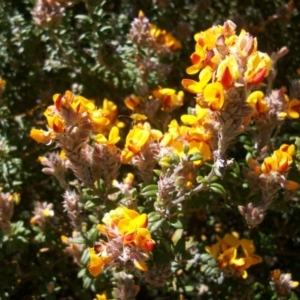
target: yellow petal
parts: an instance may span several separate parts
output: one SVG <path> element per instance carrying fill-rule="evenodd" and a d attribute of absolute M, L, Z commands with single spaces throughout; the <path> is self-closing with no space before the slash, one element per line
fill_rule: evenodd
<path fill-rule="evenodd" d="M 102 134 L 99 134 L 95 136 L 94 140 L 99 144 L 107 144 L 108 142 L 106 137 Z"/>
<path fill-rule="evenodd" d="M 240 243 L 244 252 L 246 256 L 248 256 L 255 252 L 255 248 L 252 240 L 242 239 L 241 238 Z"/>
<path fill-rule="evenodd" d="M 294 288 L 298 287 L 299 283 L 300 282 L 294 281 L 293 281 L 289 283 L 290 288 Z"/>
<path fill-rule="evenodd" d="M 109 135 L 109 141 L 111 144 L 115 144 L 120 140 L 119 131 L 118 127 L 115 126 L 113 127 L 112 128 Z"/>
<path fill-rule="evenodd" d="M 67 237 L 63 235 L 61 237 L 61 241 L 66 244 L 68 244 L 68 237 Z"/>
<path fill-rule="evenodd" d="M 290 190 L 295 190 L 299 188 L 299 184 L 297 182 L 286 180 L 284 183 L 284 185 L 285 189 Z"/>
<path fill-rule="evenodd" d="M 137 228 L 145 228 L 147 227 L 148 219 L 147 214 L 143 213 L 145 214 L 142 214 L 138 216 L 135 218 L 134 219 L 135 225 L 136 223 Z"/>
<path fill-rule="evenodd" d="M 194 64 L 196 65 L 193 65 L 189 67 L 186 69 L 186 73 L 190 75 L 197 74 L 195 73 L 199 72 L 200 68 L 200 65 L 198 64 Z"/>
<path fill-rule="evenodd" d="M 50 142 L 52 133 L 50 132 L 38 129 L 32 129 L 30 133 L 30 137 L 36 141 L 40 143 L 44 143 L 45 144 L 49 142 Z"/>
<path fill-rule="evenodd" d="M 148 269 L 148 268 L 144 261 L 140 260 L 134 260 L 134 264 L 139 270 L 143 271 L 147 271 Z"/>
<path fill-rule="evenodd" d="M 236 248 L 238 247 L 240 243 L 239 239 L 234 236 L 233 234 L 226 234 L 222 240 L 222 242 L 229 246 Z"/>
<path fill-rule="evenodd" d="M 189 125 L 194 125 L 197 121 L 197 117 L 192 115 L 182 115 L 181 118 L 181 120 L 184 124 Z"/>

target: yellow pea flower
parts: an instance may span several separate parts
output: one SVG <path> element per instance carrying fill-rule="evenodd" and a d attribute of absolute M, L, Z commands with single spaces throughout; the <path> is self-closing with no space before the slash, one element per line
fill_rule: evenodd
<path fill-rule="evenodd" d="M 196 105 L 196 115 L 183 115 L 181 116 L 181 120 L 184 124 L 189 125 L 194 125 L 196 124 L 204 118 L 207 114 L 207 109 L 200 107 L 197 103 Z"/>
<path fill-rule="evenodd" d="M 221 269 L 225 268 L 228 266 L 233 264 L 236 259 L 237 253 L 237 249 L 233 247 L 227 248 L 224 252 L 220 253 L 217 259 L 218 263 L 218 267 Z"/>
<path fill-rule="evenodd" d="M 102 294 L 96 294 L 96 296 L 97 300 L 107 300 L 107 294 L 105 290 Z"/>
<path fill-rule="evenodd" d="M 246 270 L 251 266 L 261 262 L 262 260 L 260 256 L 254 254 L 255 250 L 253 243 L 253 241 L 245 239 L 240 240 L 232 234 L 226 234 L 222 240 L 217 236 L 218 242 L 210 247 L 206 247 L 205 250 L 212 255 L 212 256 L 218 263 L 218 267 L 221 269 L 227 268 L 236 272 L 236 274 L 240 276 L 245 279 L 248 275 Z M 240 246 L 242 248 L 242 252 L 238 250 Z"/>
<path fill-rule="evenodd" d="M 235 81 L 236 80 L 240 77 L 239 66 L 234 56 L 230 55 L 231 56 L 227 56 L 224 60 L 222 60 L 218 67 L 216 75 L 218 81 L 222 84 L 225 89 L 229 88 L 233 86 Z"/>
<path fill-rule="evenodd" d="M 163 109 L 172 109 L 175 107 L 180 106 L 183 104 L 184 94 L 182 91 L 179 91 L 176 95 L 176 91 L 173 89 L 167 88 L 163 88 L 159 86 L 159 87 L 153 90 L 152 91 L 152 96 L 156 98 L 161 100 L 163 105 Z"/>
<path fill-rule="evenodd" d="M 72 107 L 75 111 L 80 112 L 88 112 L 89 114 L 93 113 L 93 112 L 96 108 L 96 107 L 93 101 L 87 99 L 81 96 L 75 96 L 74 100 L 72 104 Z"/>
<path fill-rule="evenodd" d="M 205 85 L 203 82 L 199 82 L 189 79 L 183 79 L 181 83 L 186 90 L 192 93 L 197 94 L 202 92 Z"/>
<path fill-rule="evenodd" d="M 114 145 L 119 142 L 120 138 L 119 134 L 119 130 L 118 127 L 114 126 L 110 131 L 108 139 L 102 134 L 99 134 L 94 137 L 95 141 L 100 144 L 111 145 L 109 146 Z"/>
<path fill-rule="evenodd" d="M 43 144 L 49 143 L 54 137 L 55 139 L 55 135 L 54 133 L 50 131 L 46 131 L 38 129 L 32 129 L 30 133 L 30 137 L 39 143 L 45 143 Z"/>
<path fill-rule="evenodd" d="M 95 131 L 100 131 L 102 130 L 104 126 L 108 125 L 110 122 L 109 115 L 109 111 L 106 109 L 100 109 L 93 111 L 93 112 L 91 116 L 91 120 Z"/>
<path fill-rule="evenodd" d="M 272 64 L 272 62 L 270 58 L 266 53 L 262 53 L 262 52 L 257 51 L 252 53 L 252 54 L 249 58 L 247 64 L 247 69 L 244 75 L 245 79 L 245 80 L 248 84 L 257 85 L 261 83 L 265 77 L 267 77 L 271 68 Z"/>
<path fill-rule="evenodd" d="M 222 84 L 218 82 L 214 82 L 216 83 L 211 83 L 206 86 L 203 92 L 203 96 L 205 101 L 208 103 L 208 107 L 212 110 L 219 110 L 223 107 L 225 98 L 224 94 L 224 90 Z"/>
<path fill-rule="evenodd" d="M 287 112 L 288 116 L 291 118 L 295 119 L 299 118 L 300 102 L 298 99 L 291 99 L 293 100 L 289 101 Z"/>
<path fill-rule="evenodd" d="M 245 121 L 250 121 L 252 117 L 255 117 L 260 116 L 267 112 L 269 109 L 264 99 L 264 93 L 260 91 L 253 91 L 248 97 L 246 101 L 250 106 L 254 109 L 252 113 L 248 116 L 247 117 Z"/>
<path fill-rule="evenodd" d="M 133 111 L 135 110 L 142 101 L 142 98 L 134 95 L 132 95 L 128 97 L 124 100 L 126 107 Z"/>
<path fill-rule="evenodd" d="M 100 273 L 104 271 L 104 270 L 108 265 L 111 261 L 111 258 L 106 254 L 105 247 L 103 250 L 100 254 L 97 254 L 94 249 L 95 248 L 89 248 L 90 258 L 90 264 L 88 265 L 88 269 L 91 275 L 95 277 L 97 277 Z"/>
<path fill-rule="evenodd" d="M 204 61 L 206 56 L 206 52 L 202 47 L 201 49 L 197 49 L 190 57 L 192 64 L 192 66 L 191 66 L 186 69 L 186 73 L 190 75 L 191 75 L 195 74 L 205 66 Z"/>
<path fill-rule="evenodd" d="M 122 152 L 122 159 L 123 163 L 128 163 L 134 155 L 140 153 L 143 147 L 145 146 L 149 139 L 151 135 L 151 133 L 150 129 L 140 127 L 136 127 L 129 131 L 129 132 L 126 138 L 125 148 Z"/>

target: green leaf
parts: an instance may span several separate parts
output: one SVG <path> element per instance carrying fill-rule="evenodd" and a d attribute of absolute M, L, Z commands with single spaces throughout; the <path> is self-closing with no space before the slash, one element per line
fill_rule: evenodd
<path fill-rule="evenodd" d="M 152 223 L 151 223 L 148 225 L 149 231 L 152 233 L 156 231 L 160 228 L 161 228 L 161 227 L 165 221 L 165 219 L 162 219 L 156 222 Z"/>
<path fill-rule="evenodd" d="M 171 225 L 175 228 L 179 229 L 183 228 L 183 222 L 178 218 L 175 222 L 171 222 Z"/>
<path fill-rule="evenodd" d="M 99 222 L 98 218 L 97 217 L 93 215 L 89 215 L 88 217 L 91 222 L 95 224 L 98 224 Z"/>
<path fill-rule="evenodd" d="M 210 187 L 210 191 L 211 190 L 218 194 L 225 195 L 226 195 L 226 191 L 223 186 L 217 183 L 211 183 L 209 189 Z"/>
<path fill-rule="evenodd" d="M 81 20 L 87 23 L 91 24 L 93 23 L 91 18 L 89 16 L 85 15 L 77 15 L 76 14 L 75 19 Z"/>
<path fill-rule="evenodd" d="M 156 185 L 149 185 L 147 186 L 142 189 L 140 194 L 144 196 L 149 197 L 156 196 L 158 191 L 158 186 Z"/>
<path fill-rule="evenodd" d="M 82 254 L 81 259 L 82 260 L 80 260 L 83 265 L 87 265 L 88 261 L 89 261 L 90 255 L 88 249 L 85 249 Z M 79 274 L 78 275 L 79 277 Z"/>
<path fill-rule="evenodd" d="M 87 272 L 87 270 L 88 269 L 84 268 L 80 270 L 77 275 L 78 278 L 82 278 L 82 277 L 86 276 Z"/>
<path fill-rule="evenodd" d="M 109 26 L 103 26 L 99 28 L 100 33 L 101 32 L 104 32 L 108 30 L 111 30 L 111 27 Z"/>
<path fill-rule="evenodd" d="M 291 295 L 289 300 L 298 300 L 299 299 L 295 293 L 293 292 L 291 292 Z"/>
<path fill-rule="evenodd" d="M 153 223 L 161 219 L 162 218 L 160 214 L 158 214 L 155 210 L 154 212 L 150 212 L 148 215 L 148 223 Z"/>
<path fill-rule="evenodd" d="M 99 232 L 96 226 L 92 228 L 88 231 L 87 235 L 89 238 L 90 239 L 93 241 L 96 241 L 99 235 Z"/>
<path fill-rule="evenodd" d="M 84 208 L 87 210 L 90 210 L 96 207 L 96 204 L 90 200 L 89 200 L 84 204 Z"/>
<path fill-rule="evenodd" d="M 196 153 L 193 153 L 188 156 L 190 162 L 191 161 L 198 161 L 203 159 L 203 155 L 199 152 L 194 152 Z"/>
<path fill-rule="evenodd" d="M 154 169 L 153 172 L 159 177 L 161 175 L 162 171 L 157 169 Z"/>
<path fill-rule="evenodd" d="M 72 238 L 68 239 L 70 240 L 70 243 L 81 244 L 85 244 L 85 239 L 81 237 L 77 237 L 79 238 Z"/>
<path fill-rule="evenodd" d="M 237 177 L 241 176 L 240 175 L 240 168 L 239 164 L 235 161 L 234 162 L 234 166 L 232 171 L 234 171 L 230 173 L 233 174 Z"/>
<path fill-rule="evenodd" d="M 92 281 L 93 279 L 89 277 L 85 277 L 83 280 L 83 287 L 86 289 L 88 289 L 92 283 Z"/>
<path fill-rule="evenodd" d="M 176 245 L 178 242 L 182 237 L 183 233 L 183 229 L 176 229 L 172 236 L 172 238 L 171 238 L 174 245 Z"/>
<path fill-rule="evenodd" d="M 158 186 L 156 185 L 149 185 L 145 187 L 141 190 L 141 193 L 147 192 L 152 190 L 156 190 L 157 191 L 158 190 Z"/>

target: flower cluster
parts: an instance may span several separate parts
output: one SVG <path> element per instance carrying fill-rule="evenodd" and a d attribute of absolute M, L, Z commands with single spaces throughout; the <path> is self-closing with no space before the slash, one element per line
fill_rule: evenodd
<path fill-rule="evenodd" d="M 249 158 L 248 162 L 252 170 L 248 172 L 249 176 L 256 176 L 260 178 L 262 182 L 269 186 L 277 183 L 282 187 L 288 190 L 293 190 L 298 188 L 299 184 L 293 181 L 286 180 L 287 174 L 290 167 L 293 162 L 293 156 L 295 152 L 295 145 L 282 144 L 279 149 L 273 152 L 272 156 L 266 157 L 261 165 L 255 160 L 253 158 Z"/>
<path fill-rule="evenodd" d="M 131 29 L 129 35 L 129 37 L 131 40 L 139 45 L 147 45 L 157 49 L 157 51 L 162 52 L 174 51 L 178 50 L 182 48 L 181 42 L 179 41 L 170 33 L 157 27 L 156 25 L 149 23 L 149 21 L 141 10 L 139 12 L 138 18 L 134 19 L 131 25 Z"/>
<path fill-rule="evenodd" d="M 159 28 L 155 25 L 154 24 L 150 24 L 150 36 L 154 38 L 158 44 L 164 45 L 165 46 L 169 49 L 174 51 L 182 48 L 181 42 L 176 39 L 173 35 L 165 30 L 163 30 Z"/>
<path fill-rule="evenodd" d="M 37 129 L 32 129 L 30 135 L 34 139 L 38 142 L 43 143 L 57 142 L 64 151 L 66 157 L 69 161 L 68 165 L 74 172 L 77 177 L 88 187 L 93 187 L 95 181 L 102 177 L 110 182 L 117 176 L 120 165 L 119 152 L 115 145 L 119 140 L 119 129 L 125 125 L 117 119 L 117 108 L 114 103 L 105 99 L 102 108 L 97 109 L 94 102 L 83 97 L 74 95 L 70 91 L 66 91 L 64 95 L 59 94 L 53 95 L 54 104 L 48 107 L 44 114 L 47 119 L 48 127 L 48 131 Z M 98 133 L 95 138 L 98 144 L 92 149 L 88 143 L 93 132 Z M 109 134 L 108 140 L 105 136 Z"/>
<path fill-rule="evenodd" d="M 218 242 L 210 247 L 206 247 L 205 250 L 212 255 L 212 256 L 218 263 L 218 267 L 223 270 L 224 274 L 228 276 L 236 275 L 241 276 L 245 279 L 248 275 L 246 270 L 253 265 L 260 263 L 262 260 L 260 256 L 254 254 L 255 250 L 253 243 L 253 241 L 245 239 L 239 239 L 232 234 L 226 234 L 222 239 L 217 236 Z M 243 252 L 238 251 L 240 248 Z"/>
<path fill-rule="evenodd" d="M 54 105 L 49 106 L 44 113 L 48 124 L 48 131 L 33 129 L 31 131 L 31 137 L 41 143 L 48 143 L 57 138 L 62 134 L 67 133 L 70 127 L 79 126 L 85 123 L 85 130 L 88 131 L 88 130 L 102 133 L 107 131 L 114 126 L 118 126 L 116 127 L 121 128 L 125 125 L 117 119 L 117 114 L 118 114 L 116 105 L 112 102 L 105 99 L 103 104 L 103 108 L 97 109 L 93 102 L 81 96 L 77 96 L 68 91 L 66 91 L 64 95 L 60 94 L 55 94 L 53 97 Z"/>
<path fill-rule="evenodd" d="M 73 0 L 61 0 L 57 1 L 49 0 L 38 0 L 32 12 L 32 15 L 35 23 L 40 26 L 47 27 L 56 27 L 60 24 L 61 20 L 64 15 L 65 7 L 69 6 L 73 4 Z"/>
<path fill-rule="evenodd" d="M 142 271 L 147 271 L 148 269 L 145 262 L 149 257 L 148 253 L 152 252 L 155 243 L 151 238 L 151 234 L 147 228 L 148 218 L 146 214 L 140 214 L 137 212 L 124 207 L 118 207 L 118 208 L 109 212 L 104 215 L 103 222 L 106 225 L 99 224 L 97 228 L 103 235 L 107 237 L 108 241 L 101 241 L 92 248 L 89 248 L 90 256 L 90 263 L 88 267 L 89 271 L 93 276 L 97 276 L 105 269 L 110 266 L 117 265 L 122 268 L 131 269 L 136 268 Z"/>
<path fill-rule="evenodd" d="M 274 90 L 266 95 L 261 91 L 257 90 L 253 92 L 248 96 L 247 101 L 248 105 L 252 108 L 252 112 L 247 116 L 245 117 L 244 122 L 245 127 L 251 125 L 255 125 L 257 129 L 255 133 L 253 133 L 255 145 L 258 150 L 262 149 L 266 145 L 268 144 L 276 128 L 281 125 L 285 118 L 297 119 L 299 118 L 300 102 L 296 97 L 300 98 L 300 94 L 294 92 L 293 90 L 297 90 L 299 87 L 299 83 L 294 83 L 290 92 L 290 96 L 286 94 L 286 89 L 282 88 L 278 90 Z"/>
<path fill-rule="evenodd" d="M 234 137 L 244 131 L 244 118 L 250 115 L 253 109 L 246 101 L 247 96 L 253 87 L 259 85 L 270 72 L 272 65 L 272 61 L 268 55 L 257 50 L 257 40 L 244 30 L 238 35 L 235 34 L 236 25 L 230 21 L 226 21 L 223 26 L 214 26 L 208 30 L 197 33 L 194 37 L 196 42 L 195 51 L 191 56 L 192 66 L 188 67 L 186 71 L 190 76 L 199 72 L 199 81 L 188 79 L 182 79 L 182 85 L 190 92 L 196 94 L 196 102 L 201 108 L 206 109 L 206 121 L 210 126 L 212 133 L 211 135 L 218 137 L 210 143 L 211 149 L 214 154 L 215 166 L 218 170 L 224 168 L 229 163 L 225 160 L 227 147 Z"/>
<path fill-rule="evenodd" d="M 142 97 L 137 96 L 133 95 L 128 96 L 124 101 L 126 107 L 135 113 L 146 115 L 149 120 L 153 123 L 155 123 L 155 118 L 156 120 L 158 112 L 161 108 L 162 111 L 170 112 L 179 107 L 183 105 L 184 94 L 181 90 L 176 93 L 176 90 L 169 88 L 164 88 L 159 86 L 151 91 L 151 95 L 146 100 Z"/>
<path fill-rule="evenodd" d="M 155 244 L 148 229 L 148 214 L 137 212 L 141 199 L 146 201 L 143 210 L 149 212 L 151 233 L 163 224 L 167 229 L 158 233 L 170 239 L 171 227 L 182 226 L 183 222 L 172 222 L 180 215 L 184 214 L 186 207 L 198 205 L 192 196 L 203 191 L 212 191 L 225 196 L 226 191 L 217 181 L 233 163 L 233 159 L 227 159 L 227 148 L 238 134 L 258 128 L 260 135 L 254 138 L 258 159 L 249 158 L 249 169 L 243 168 L 251 194 L 261 193 L 261 203 L 256 207 L 251 203 L 238 207 L 250 228 L 261 223 L 278 190 L 282 188 L 291 193 L 298 188 L 299 184 L 287 179 L 295 151 L 295 146 L 284 144 L 268 158 L 262 150 L 270 141 L 273 129 L 286 118 L 299 118 L 300 102 L 292 91 L 288 96 L 285 89 L 263 92 L 258 90 L 264 79 L 274 72 L 275 58 L 258 51 L 257 40 L 243 29 L 239 35 L 235 34 L 235 24 L 228 20 L 223 26 L 216 26 L 195 35 L 196 44 L 195 51 L 191 56 L 192 65 L 186 70 L 189 75 L 199 74 L 199 80 L 183 79 L 182 84 L 188 91 L 196 95 L 194 106 L 176 119 L 172 114 L 176 108 L 183 105 L 184 92 L 159 86 L 151 90 L 147 88 L 140 96 L 131 95 L 125 99 L 125 106 L 133 113 L 130 117 L 133 121 L 126 135 L 119 131 L 126 125 L 118 119 L 118 110 L 116 104 L 106 99 L 100 109 L 93 101 L 66 91 L 64 95 L 58 94 L 53 96 L 54 104 L 48 107 L 44 114 L 47 120 L 48 131 L 32 129 L 31 137 L 41 143 L 55 143 L 63 150 L 61 156 L 57 153 L 38 158 L 44 167 L 44 173 L 54 175 L 65 190 L 63 206 L 75 231 L 73 238 L 80 237 L 85 244 L 89 239 L 95 243 L 85 251 L 74 244 L 72 239 L 62 236 L 62 241 L 69 246 L 65 249 L 77 263 L 87 257 L 85 253 L 89 253 L 90 261 L 88 268 L 91 275 L 96 277 L 106 269 L 114 267 L 128 271 L 143 271 L 143 279 L 155 286 L 163 285 L 171 275 L 173 266 L 171 261 L 180 245 L 173 247 L 167 246 L 164 253 L 171 260 L 161 266 L 152 254 Z M 236 275 L 246 279 L 248 268 L 261 262 L 262 258 L 255 254 L 255 247 L 251 240 L 237 238 L 234 234 L 226 234 L 222 239 L 217 237 L 218 242 L 205 250 L 217 261 L 218 266 L 226 276 Z M 139 46 L 151 47 L 157 51 L 180 49 L 181 45 L 173 36 L 149 23 L 141 11 L 139 17 L 133 22 L 130 37 Z M 54 214 L 51 204 L 38 203 L 32 222 L 43 226 Z M 117 289 L 115 294 L 136 296 L 138 290 L 132 278 L 124 275 L 121 280 L 127 287 Z M 84 211 L 90 212 L 89 221 L 96 223 L 101 215 L 103 223 L 96 226 L 102 237 L 97 243 L 93 229 L 86 231 Z M 133 168 L 121 164 L 132 164 L 140 173 L 129 173 L 121 183 L 119 173 Z M 65 176 L 69 167 L 79 180 L 68 183 Z M 147 72 L 139 65 L 138 69 L 143 75 L 141 81 L 147 84 Z M 158 243 L 157 252 L 163 251 L 163 242 Z M 205 173 L 210 167 L 208 160 L 212 161 L 211 171 Z M 139 178 L 143 183 L 133 185 Z M 188 196 L 193 204 L 186 203 Z M 154 262 L 146 263 L 152 256 Z M 106 293 L 96 297 L 106 298 Z M 137 59 L 143 60 L 142 54 Z M 262 135 L 267 132 L 266 139 Z"/>
<path fill-rule="evenodd" d="M 73 231 L 72 233 L 72 237 L 70 238 L 64 235 L 61 236 L 61 241 L 68 246 L 64 249 L 64 252 L 68 253 L 69 255 L 73 257 L 74 264 L 75 263 L 80 264 L 80 260 L 83 252 L 84 250 L 84 245 L 80 244 L 77 244 L 72 242 L 72 238 L 76 238 L 81 237 L 80 233 L 76 231 Z"/>
<path fill-rule="evenodd" d="M 298 190 L 299 184 L 293 181 L 287 179 L 288 172 L 290 167 L 293 162 L 293 157 L 295 150 L 295 145 L 282 144 L 279 149 L 273 152 L 272 156 L 266 157 L 261 164 L 256 160 L 250 157 L 248 161 L 251 169 L 245 169 L 245 174 L 248 181 L 249 187 L 254 194 L 260 192 L 262 193 L 260 206 L 254 207 L 252 203 L 248 203 L 247 207 L 239 206 L 239 210 L 246 220 L 249 226 L 251 227 L 255 226 L 263 221 L 265 213 L 274 200 L 277 191 L 281 188 L 291 191 Z"/>
<path fill-rule="evenodd" d="M 230 21 L 226 21 L 223 26 L 214 26 L 208 30 L 197 33 L 194 37 L 196 42 L 195 51 L 191 56 L 192 67 L 187 68 L 187 74 L 197 74 L 200 70 L 199 78 L 199 82 L 188 80 L 183 80 L 183 85 L 188 87 L 189 90 L 197 94 L 204 92 L 211 94 L 215 88 L 220 93 L 223 89 L 227 90 L 232 87 L 237 87 L 241 85 L 248 87 L 260 84 L 265 77 L 269 74 L 272 63 L 268 55 L 257 50 L 257 40 L 244 30 L 238 35 L 235 34 L 236 25 Z M 217 109 L 221 109 L 223 105 L 219 96 L 214 100 L 204 97 L 204 101 L 214 103 Z M 219 83 L 222 85 L 212 85 L 207 83 L 211 80 L 215 83 Z"/>
<path fill-rule="evenodd" d="M 283 297 L 289 295 L 291 291 L 291 289 L 298 287 L 299 283 L 299 282 L 290 280 L 292 277 L 290 273 L 281 273 L 280 269 L 275 269 L 275 270 L 271 272 L 271 277 L 272 281 L 270 283 L 271 286 L 277 294 L 278 296 Z"/>
<path fill-rule="evenodd" d="M 37 225 L 41 227 L 41 229 L 45 229 L 46 224 L 54 217 L 53 203 L 49 203 L 49 204 L 46 202 L 40 203 L 42 202 L 36 202 L 35 204 L 34 213 L 33 211 L 34 216 L 30 219 L 30 223 L 33 225 L 37 224 Z"/>
<path fill-rule="evenodd" d="M 194 164 L 199 165 L 205 161 L 211 158 L 211 153 L 210 148 L 208 144 L 208 140 L 210 139 L 210 131 L 205 132 L 205 126 L 203 126 L 204 120 L 202 124 L 200 119 L 204 118 L 205 110 L 204 114 L 196 109 L 196 115 L 194 119 L 192 115 L 182 115 L 182 122 L 188 125 L 192 125 L 191 127 L 184 125 L 180 127 L 176 120 L 172 120 L 169 126 L 169 130 L 164 136 L 160 143 L 162 145 L 166 147 L 171 147 L 175 153 L 182 157 L 189 154 L 198 153 L 202 155 L 202 159 L 194 161 Z"/>

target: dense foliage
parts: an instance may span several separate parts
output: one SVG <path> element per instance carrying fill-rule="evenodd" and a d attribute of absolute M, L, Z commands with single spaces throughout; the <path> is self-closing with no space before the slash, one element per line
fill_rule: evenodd
<path fill-rule="evenodd" d="M 250 0 L 220 1 L 172 1 L 32 0 L 16 1 L 0 0 L 0 262 L 0 299 L 298 299 L 300 237 L 299 233 L 300 107 L 300 37 L 299 8 L 297 1 Z"/>

